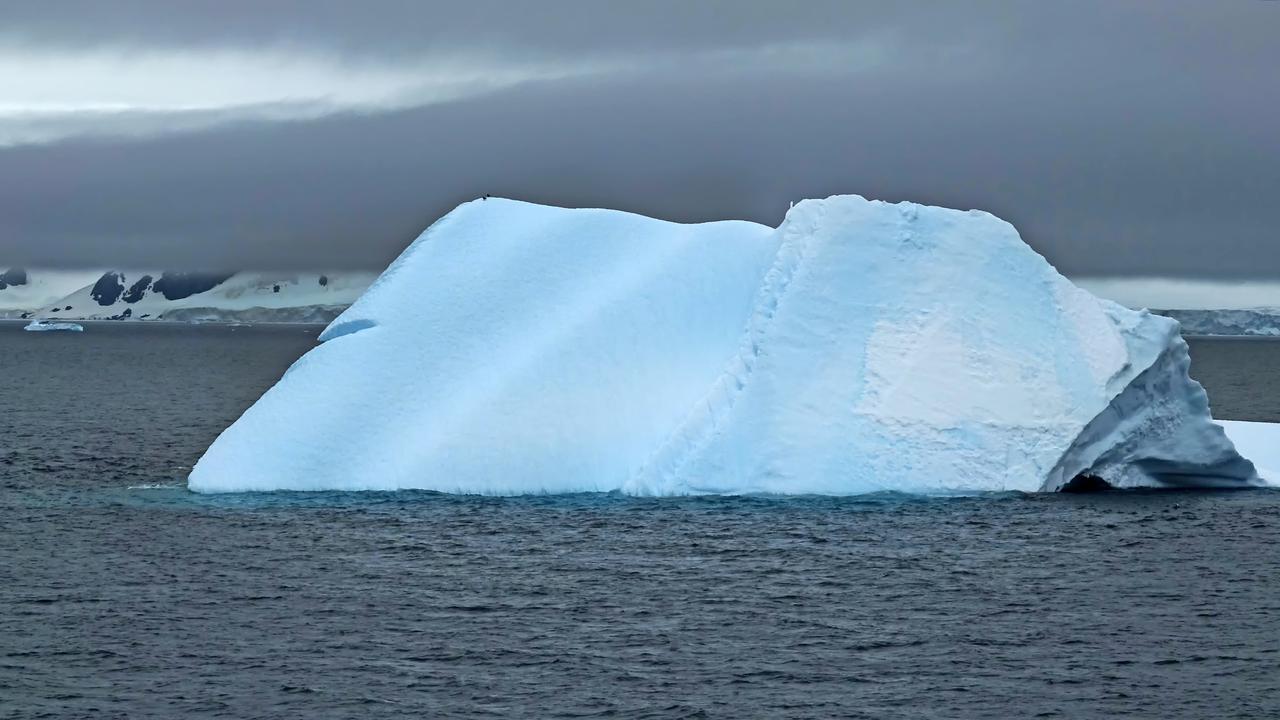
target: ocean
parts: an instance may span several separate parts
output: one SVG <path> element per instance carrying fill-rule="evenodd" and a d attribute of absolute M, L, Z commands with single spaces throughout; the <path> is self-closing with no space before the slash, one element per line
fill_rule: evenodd
<path fill-rule="evenodd" d="M 954 499 L 904 496 L 640 499 L 609 495 L 515 498 L 460 497 L 418 492 L 196 496 L 185 491 L 182 479 L 207 445 L 314 343 L 319 328 L 90 324 L 85 334 L 23 333 L 19 322 L 0 327 L 0 718 L 514 717 L 735 718 L 1275 717 L 1280 714 L 1280 491 L 1130 492 L 1089 495 L 995 494 Z M 1192 339 L 1193 374 L 1206 386 L 1219 418 L 1280 421 L 1280 341 Z"/>

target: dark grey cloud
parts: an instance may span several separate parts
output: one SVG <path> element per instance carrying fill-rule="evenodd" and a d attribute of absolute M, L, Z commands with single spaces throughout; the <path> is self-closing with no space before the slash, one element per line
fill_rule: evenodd
<path fill-rule="evenodd" d="M 585 54 L 623 54 L 638 60 L 629 71 L 534 83 L 444 104 L 391 111 L 340 114 L 302 121 L 238 121 L 176 134 L 123 138 L 84 138 L 0 150 L 0 254 L 28 264 L 102 264 L 205 267 L 380 267 L 434 218 L 460 201 L 486 193 L 557 204 L 616 207 L 684 221 L 737 217 L 776 224 L 791 200 L 844 192 L 990 210 L 1018 225 L 1025 238 L 1068 273 L 1280 276 L 1280 246 L 1269 211 L 1280 183 L 1280 97 L 1274 81 L 1280 58 L 1280 3 L 997 3 L 991 4 L 705 3 L 619 5 L 608 3 L 426 5 L 325 3 L 269 3 L 259 10 L 228 13 L 225 5 L 136 2 L 53 13 L 40 4 L 5 6 L 4 35 L 41 48 L 93 43 L 127 47 L 249 46 L 270 42 L 294 43 L 340 56 L 394 58 L 448 47 L 572 60 Z M 871 41 L 869 62 L 781 63 L 767 52 L 674 62 L 663 55 L 808 43 L 829 47 Z"/>
<path fill-rule="evenodd" d="M 264 2 L 121 0 L 105 3 L 94 0 L 8 0 L 0 35 L 41 45 L 172 47 L 259 47 L 265 44 L 284 43 L 355 55 L 382 56 L 460 48 L 562 56 L 567 53 L 709 49 L 815 39 L 847 40 L 850 36 L 885 28 L 920 34 L 950 32 L 972 11 L 957 4 L 931 3 L 904 4 L 895 0 L 807 0 L 801 3 L 752 0 L 647 0 L 643 2 L 600 2 L 596 0 L 546 0 L 531 3 L 491 0 L 442 2 L 426 0 L 271 0 Z M 1006 16 L 1006 24 L 1018 24 L 1026 8 L 1003 3 L 988 8 Z"/>

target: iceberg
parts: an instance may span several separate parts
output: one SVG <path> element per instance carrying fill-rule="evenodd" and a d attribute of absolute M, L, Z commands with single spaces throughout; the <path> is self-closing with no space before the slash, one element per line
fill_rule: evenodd
<path fill-rule="evenodd" d="M 33 332 L 48 332 L 52 331 L 75 332 L 83 332 L 84 328 L 80 324 L 68 322 L 55 322 L 44 320 L 35 320 L 23 327 L 24 331 Z"/>
<path fill-rule="evenodd" d="M 556 208 L 494 198 L 465 203 L 428 228 L 320 337 L 321 341 L 215 441 L 189 474 L 188 487 L 196 492 L 423 489 L 454 493 L 511 494 L 617 491 L 639 495 L 775 493 L 854 494 L 887 490 L 928 493 L 999 490 L 1054 491 L 1080 478 L 1100 479 L 1114 486 L 1253 486 L 1263 481 L 1210 416 L 1206 394 L 1187 374 L 1189 358 L 1175 321 L 1096 298 L 1064 278 L 1021 240 L 1013 226 L 989 214 L 838 196 L 795 204 L 778 229 L 736 220 L 684 226 L 619 211 Z"/>

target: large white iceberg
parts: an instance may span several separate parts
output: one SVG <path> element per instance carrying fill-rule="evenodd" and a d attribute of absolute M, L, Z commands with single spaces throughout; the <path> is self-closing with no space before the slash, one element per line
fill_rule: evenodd
<path fill-rule="evenodd" d="M 1205 392 L 1187 376 L 1188 355 L 1174 321 L 1098 299 L 1073 285 L 1021 241 L 1013 227 L 991 215 L 843 196 L 797 204 L 777 230 L 743 221 L 684 226 L 616 211 L 562 209 L 496 199 L 466 203 L 430 227 L 263 397 L 219 437 L 190 473 L 194 491 L 415 489 L 496 494 L 620 491 L 634 494 L 935 492 L 985 490 L 1055 490 L 1085 475 L 1119 486 L 1243 486 L 1262 482 L 1210 416 Z"/>

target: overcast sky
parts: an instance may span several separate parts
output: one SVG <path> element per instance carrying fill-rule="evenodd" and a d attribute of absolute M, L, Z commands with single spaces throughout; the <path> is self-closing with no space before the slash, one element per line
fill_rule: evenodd
<path fill-rule="evenodd" d="M 0 7 L 0 264 L 197 268 L 381 268 L 430 222 L 462 200 L 487 193 L 561 205 L 615 207 L 682 221 L 744 218 L 777 225 L 791 200 L 840 193 L 987 209 L 1015 223 L 1028 241 L 1068 274 L 1280 279 L 1280 2 L 1245 0 L 1014 2 L 596 2 L 153 1 L 73 2 L 6 0 Z"/>

